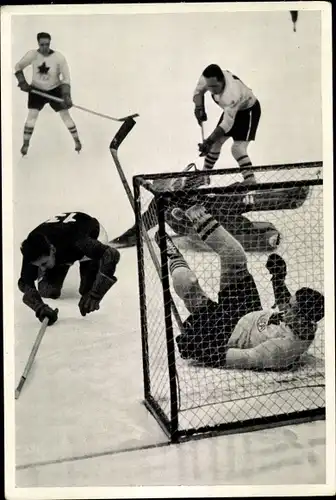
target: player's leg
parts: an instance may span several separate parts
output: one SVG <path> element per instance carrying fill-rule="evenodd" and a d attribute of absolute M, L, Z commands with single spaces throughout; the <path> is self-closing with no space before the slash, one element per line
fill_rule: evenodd
<path fill-rule="evenodd" d="M 35 125 L 40 112 L 43 108 L 46 102 L 45 98 L 35 94 L 29 92 L 28 99 L 28 113 L 26 121 L 24 126 L 23 139 L 23 144 L 21 148 L 21 153 L 24 157 L 27 153 L 29 148 L 31 138 L 34 131 Z"/>
<path fill-rule="evenodd" d="M 248 169 L 248 167 L 252 167 L 252 163 L 249 156 L 247 152 L 249 141 L 239 141 L 235 140 L 232 145 L 231 150 L 233 156 L 237 162 L 240 168 L 244 168 L 242 174 L 244 179 L 244 183 L 248 184 L 252 184 L 256 182 L 255 177 L 253 171 Z"/>
<path fill-rule="evenodd" d="M 39 276 L 38 283 L 38 289 L 42 297 L 45 298 L 56 299 L 60 297 L 64 281 L 66 277 L 71 266 L 69 265 L 56 265 L 51 269 L 47 269 L 44 273 Z"/>
<path fill-rule="evenodd" d="M 253 278 L 248 269 L 247 264 L 247 256 L 241 244 L 211 215 L 201 205 L 196 205 L 186 211 L 186 214 L 192 222 L 194 229 L 202 241 L 208 245 L 215 252 L 219 255 L 221 266 L 219 301 L 222 303 L 223 307 L 231 310 L 235 314 L 231 317 L 230 313 L 230 321 L 234 322 L 241 316 L 252 310 L 256 310 L 261 308 L 261 304 L 259 294 Z"/>
<path fill-rule="evenodd" d="M 246 167 L 252 167 L 252 163 L 247 151 L 249 143 L 255 140 L 261 114 L 261 110 L 259 101 L 257 101 L 250 109 L 238 112 L 236 116 L 234 124 L 230 132 L 234 142 L 231 149 L 233 157 L 234 157 L 240 167 L 247 169 L 242 172 L 245 184 L 255 183 L 255 177 L 252 170 L 250 170 Z"/>
<path fill-rule="evenodd" d="M 69 131 L 75 143 L 75 151 L 80 152 L 82 148 L 81 142 L 79 138 L 79 136 L 76 125 L 71 116 L 68 110 L 64 109 L 63 109 L 59 111 L 58 112 L 63 122 Z"/>
<path fill-rule="evenodd" d="M 166 240 L 168 263 L 173 286 L 176 293 L 183 301 L 186 307 L 190 313 L 197 313 L 199 310 L 207 305 L 209 299 L 202 289 L 194 272 L 190 268 L 183 256 L 170 237 L 166 234 Z M 157 244 L 160 245 L 158 232 L 156 233 L 155 238 Z"/>
<path fill-rule="evenodd" d="M 71 116 L 68 109 L 64 109 L 64 104 L 53 101 L 48 102 L 54 111 L 58 113 L 66 127 L 69 131 L 75 143 L 75 150 L 80 153 L 82 147 L 76 125 Z M 63 98 L 62 87 L 63 86 L 59 86 L 49 92 L 53 97 Z"/>
<path fill-rule="evenodd" d="M 214 167 L 220 155 L 222 147 L 224 144 L 229 138 L 228 136 L 224 136 L 213 144 L 208 154 L 205 156 L 203 168 L 205 170 L 212 170 Z"/>

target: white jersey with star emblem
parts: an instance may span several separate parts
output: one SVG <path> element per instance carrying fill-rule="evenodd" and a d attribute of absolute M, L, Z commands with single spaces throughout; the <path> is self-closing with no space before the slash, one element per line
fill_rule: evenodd
<path fill-rule="evenodd" d="M 257 99 L 252 90 L 248 87 L 236 76 L 227 70 L 222 70 L 224 77 L 224 88 L 221 94 L 212 94 L 213 99 L 225 113 L 219 125 L 227 132 L 232 128 L 236 114 L 239 111 L 250 109 L 255 104 Z M 195 89 L 193 97 L 199 95 L 203 95 L 208 91 L 209 91 L 205 77 L 202 74 Z"/>
<path fill-rule="evenodd" d="M 314 337 L 317 328 L 316 324 L 302 325 L 305 332 L 305 339 L 300 339 L 285 322 L 281 321 L 277 324 L 268 324 L 271 316 L 275 313 L 271 310 L 264 310 L 249 313 L 241 318 L 234 329 L 228 343 L 229 351 L 228 365 L 234 367 L 238 367 L 262 369 L 282 369 L 287 367 L 298 361 L 303 353 L 307 351 Z"/>
<path fill-rule="evenodd" d="M 66 84 L 70 84 L 70 72 L 65 57 L 60 52 L 54 51 L 50 51 L 49 55 L 45 56 L 40 53 L 39 50 L 30 50 L 25 55 L 15 66 L 15 72 L 22 70 L 31 65 L 32 67 L 32 78 L 31 85 L 43 91 L 49 91 L 64 83 Z"/>

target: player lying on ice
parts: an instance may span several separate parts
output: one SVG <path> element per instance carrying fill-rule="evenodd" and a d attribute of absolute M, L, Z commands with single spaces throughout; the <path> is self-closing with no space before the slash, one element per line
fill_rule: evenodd
<path fill-rule="evenodd" d="M 23 302 L 35 312 L 37 318 L 42 322 L 45 317 L 49 318 L 49 326 L 57 321 L 57 312 L 44 303 L 42 298 L 56 299 L 60 297 L 65 278 L 70 268 L 75 262 L 79 260 L 80 282 L 79 293 L 81 297 L 79 304 L 80 313 L 84 316 L 99 309 L 101 300 L 112 286 L 116 283 L 117 279 L 114 275 L 120 256 L 119 251 L 109 246 L 106 231 L 96 218 L 81 212 L 66 212 L 58 215 L 44 222 L 34 229 L 22 243 L 21 248 L 23 259 L 21 273 L 18 286 L 23 295 Z M 34 285 L 38 279 L 38 290 Z"/>
<path fill-rule="evenodd" d="M 28 114 L 24 128 L 24 140 L 21 149 L 21 153 L 24 157 L 28 151 L 30 142 L 39 113 L 43 109 L 46 104 L 50 104 L 51 108 L 58 113 L 74 140 L 75 144 L 75 150 L 80 153 L 82 146 L 78 134 L 76 126 L 68 111 L 72 106 L 69 68 L 65 57 L 59 52 L 50 49 L 51 36 L 47 33 L 42 32 L 37 34 L 38 50 L 29 50 L 15 66 L 15 75 L 18 81 L 18 85 L 22 91 L 28 92 Z M 63 104 L 50 100 L 45 97 L 32 93 L 32 90 L 42 91 L 50 96 L 63 99 Z M 32 66 L 32 81 L 30 85 L 26 80 L 23 70 L 30 65 Z"/>
<path fill-rule="evenodd" d="M 175 339 L 182 358 L 196 360 L 208 366 L 241 369 L 261 369 L 282 370 L 292 368 L 308 349 L 314 339 L 318 323 L 324 316 L 324 298 L 322 294 L 310 288 L 300 288 L 292 297 L 285 284 L 286 263 L 277 253 L 269 256 L 266 266 L 272 277 L 272 282 L 276 305 L 280 312 L 262 309 L 260 297 L 253 277 L 248 270 L 246 255 L 240 243 L 201 206 L 195 205 L 183 214 L 201 240 L 219 255 L 221 264 L 220 288 L 217 302 L 211 301 L 200 286 L 196 277 L 171 239 L 167 235 L 167 253 L 173 285 L 177 294 L 183 301 L 190 314 L 184 323 L 184 331 Z M 155 239 L 158 243 L 158 232 Z"/>

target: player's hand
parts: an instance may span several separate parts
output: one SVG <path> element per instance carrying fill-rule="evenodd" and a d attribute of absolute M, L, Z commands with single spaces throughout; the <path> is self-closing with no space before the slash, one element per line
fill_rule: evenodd
<path fill-rule="evenodd" d="M 199 143 L 198 146 L 200 154 L 199 156 L 205 156 L 209 153 L 211 148 L 213 144 L 213 142 L 208 140 L 204 140 L 203 143 Z"/>
<path fill-rule="evenodd" d="M 266 267 L 272 276 L 272 277 L 280 280 L 284 280 L 286 278 L 287 270 L 286 264 L 285 260 L 279 255 L 274 253 L 270 255 L 269 255 L 268 259 L 266 263 Z"/>
<path fill-rule="evenodd" d="M 36 311 L 36 316 L 40 322 L 44 322 L 42 321 L 47 317 L 49 320 L 48 325 L 50 326 L 54 324 L 57 321 L 58 317 L 58 309 L 54 309 L 50 308 L 47 304 L 41 304 L 39 308 Z"/>
<path fill-rule="evenodd" d="M 28 82 L 24 80 L 24 81 L 19 82 L 18 87 L 19 85 L 20 90 L 26 92 L 30 92 L 31 88 L 31 86 L 27 83 Z"/>
<path fill-rule="evenodd" d="M 203 106 L 196 106 L 194 112 L 194 113 L 199 125 L 204 122 L 207 121 L 207 115 Z"/>
<path fill-rule="evenodd" d="M 90 292 L 87 294 L 82 296 L 78 304 L 81 315 L 84 316 L 92 312 L 99 310 L 100 306 L 100 298 Z"/>
<path fill-rule="evenodd" d="M 63 97 L 64 104 L 64 108 L 66 109 L 70 109 L 73 105 L 72 100 L 70 95 L 66 94 Z"/>

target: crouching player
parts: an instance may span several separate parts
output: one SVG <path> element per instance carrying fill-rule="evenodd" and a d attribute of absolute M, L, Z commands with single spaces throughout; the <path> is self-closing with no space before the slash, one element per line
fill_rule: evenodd
<path fill-rule="evenodd" d="M 269 256 L 266 266 L 272 276 L 272 283 L 276 304 L 280 312 L 262 309 L 260 298 L 253 276 L 249 272 L 245 253 L 239 242 L 231 235 L 209 214 L 200 206 L 194 206 L 185 212 L 198 236 L 219 255 L 221 264 L 220 290 L 218 294 L 218 302 L 211 301 L 201 288 L 195 274 L 188 266 L 183 257 L 172 241 L 167 237 L 167 254 L 174 288 L 190 313 L 184 324 L 184 331 L 176 339 L 181 356 L 186 359 L 193 359 L 213 367 L 223 367 L 239 369 L 257 369 L 282 370 L 292 368 L 308 349 L 314 338 L 318 323 L 324 316 L 324 296 L 311 288 L 301 288 L 292 297 L 285 284 L 286 264 L 280 255 L 274 254 Z"/>
<path fill-rule="evenodd" d="M 120 256 L 118 251 L 107 244 L 108 238 L 106 232 L 97 219 L 87 214 L 79 212 L 69 212 L 60 214 L 44 222 L 34 229 L 22 243 L 21 248 L 23 259 L 21 273 L 18 283 L 18 287 L 23 294 L 23 302 L 35 312 L 37 318 L 42 322 L 46 316 L 49 320 L 49 326 L 57 321 L 57 312 L 43 302 L 42 298 L 56 299 L 60 297 L 64 281 L 70 268 L 75 262 L 79 261 L 80 280 L 79 293 L 81 297 L 79 304 L 80 314 L 84 316 L 99 309 L 101 300 L 112 286 L 116 283 L 117 279 L 114 275 Z M 35 281 L 39 282 L 36 290 Z"/>
<path fill-rule="evenodd" d="M 46 104 L 50 104 L 51 108 L 58 113 L 74 140 L 76 152 L 80 152 L 82 148 L 75 123 L 71 117 L 69 111 L 72 105 L 69 68 L 65 57 L 60 53 L 50 49 L 51 38 L 49 34 L 41 32 L 37 34 L 38 50 L 29 50 L 15 66 L 15 75 L 18 81 L 18 85 L 22 91 L 28 92 L 28 114 L 24 128 L 23 144 L 21 149 L 21 153 L 24 157 L 28 151 L 30 142 L 39 113 Z M 32 93 L 32 90 L 42 91 L 50 96 L 63 99 L 63 103 L 56 102 L 45 97 Z M 31 86 L 26 80 L 23 70 L 30 65 L 32 66 L 32 79 Z"/>

